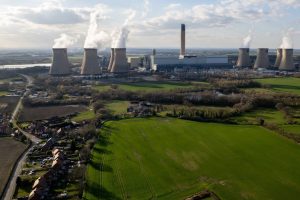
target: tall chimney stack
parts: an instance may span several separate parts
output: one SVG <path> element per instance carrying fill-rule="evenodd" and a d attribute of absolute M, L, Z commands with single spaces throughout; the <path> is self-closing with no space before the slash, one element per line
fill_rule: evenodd
<path fill-rule="evenodd" d="M 181 47 L 180 56 L 183 57 L 184 57 L 186 53 L 185 44 L 185 28 L 186 30 L 185 24 L 181 24 Z"/>
<path fill-rule="evenodd" d="M 281 66 L 280 65 L 282 58 L 282 48 L 278 48 L 277 50 L 277 54 L 276 61 L 275 60 L 274 68 L 278 68 L 277 69 Z"/>
<path fill-rule="evenodd" d="M 282 52 L 282 58 L 279 68 L 279 70 L 287 71 L 291 71 L 295 70 L 295 68 L 293 58 L 293 49 L 283 49 Z"/>
<path fill-rule="evenodd" d="M 49 74 L 52 75 L 66 75 L 70 74 L 70 64 L 68 58 L 67 52 L 67 48 L 53 48 L 53 59 L 52 64 L 50 68 Z"/>
<path fill-rule="evenodd" d="M 249 48 L 240 48 L 239 50 L 239 54 L 237 64 L 236 66 L 241 68 L 242 67 L 250 67 L 251 65 L 250 61 Z"/>
<path fill-rule="evenodd" d="M 115 48 L 114 51 L 114 58 L 113 63 L 111 67 L 111 72 L 114 73 L 125 73 L 129 72 L 129 66 L 127 61 L 126 52 L 126 48 Z"/>
<path fill-rule="evenodd" d="M 269 63 L 268 48 L 259 48 L 257 54 L 256 63 L 255 61 L 254 69 L 263 68 L 267 68 L 269 67 Z"/>
<path fill-rule="evenodd" d="M 99 65 L 97 53 L 97 49 L 89 48 L 85 48 L 84 51 L 84 55 L 83 62 L 81 68 L 81 74 L 84 75 L 96 75 L 101 73 L 100 67 Z"/>
<path fill-rule="evenodd" d="M 115 49 L 113 48 L 111 48 L 111 53 L 110 60 L 107 71 L 110 72 L 111 72 L 112 67 L 114 60 L 114 53 Z"/>

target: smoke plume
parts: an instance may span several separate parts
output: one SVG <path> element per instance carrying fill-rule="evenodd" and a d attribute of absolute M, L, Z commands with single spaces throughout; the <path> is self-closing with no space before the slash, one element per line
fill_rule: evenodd
<path fill-rule="evenodd" d="M 287 49 L 292 49 L 293 47 L 293 38 L 292 40 L 293 29 L 289 29 L 283 36 L 281 46 L 280 44 L 280 48 Z"/>
<path fill-rule="evenodd" d="M 126 44 L 128 36 L 130 31 L 129 30 L 129 25 L 132 20 L 136 15 L 136 11 L 132 10 L 131 9 L 128 13 L 128 16 L 121 28 L 114 31 L 113 32 L 111 36 L 112 36 L 112 48 L 126 48 Z"/>
<path fill-rule="evenodd" d="M 101 30 L 100 29 L 99 22 L 104 19 L 106 18 L 103 14 L 103 8 L 99 7 L 100 8 L 96 8 L 90 15 L 90 22 L 89 27 L 85 41 L 84 48 L 95 48 L 102 47 L 110 40 L 109 36 L 105 31 Z"/>
<path fill-rule="evenodd" d="M 144 0 L 144 10 L 142 16 L 143 18 L 147 16 L 149 12 L 150 8 L 149 10 L 150 1 L 148 0 Z"/>
<path fill-rule="evenodd" d="M 77 42 L 79 38 L 79 36 L 75 36 L 75 37 L 62 33 L 64 34 L 61 34 L 59 38 L 55 39 L 54 42 L 53 48 L 67 48 Z"/>
<path fill-rule="evenodd" d="M 242 44 L 242 48 L 250 48 L 250 47 L 252 40 L 252 30 L 250 30 L 248 35 L 244 38 Z"/>

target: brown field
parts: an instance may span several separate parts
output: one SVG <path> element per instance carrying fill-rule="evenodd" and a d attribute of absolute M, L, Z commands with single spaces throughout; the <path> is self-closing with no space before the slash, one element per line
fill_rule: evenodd
<path fill-rule="evenodd" d="M 0 137 L 0 153 L 1 151 L 0 158 L 0 193 L 2 194 L 4 188 L 9 178 L 10 174 L 13 169 L 14 165 L 18 158 L 23 152 L 26 148 L 26 145 L 13 139 L 9 137 Z"/>
<path fill-rule="evenodd" d="M 12 113 L 16 106 L 18 102 L 20 97 L 14 97 L 4 96 L 0 96 L 0 113 Z"/>
<path fill-rule="evenodd" d="M 79 112 L 82 112 L 87 110 L 87 108 L 86 106 L 76 105 L 68 105 L 66 106 L 54 106 L 34 107 L 24 107 L 22 111 L 20 116 L 19 121 L 27 121 L 42 120 L 51 118 L 57 116 L 61 117 L 65 116 Z"/>

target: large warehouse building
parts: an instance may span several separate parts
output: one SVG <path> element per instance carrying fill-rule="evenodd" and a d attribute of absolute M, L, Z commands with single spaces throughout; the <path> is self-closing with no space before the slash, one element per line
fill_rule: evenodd
<path fill-rule="evenodd" d="M 184 56 L 186 57 L 180 59 L 177 57 L 163 57 L 152 55 L 151 58 L 151 69 L 154 71 L 172 71 L 177 68 L 191 68 L 195 69 L 216 68 L 231 68 L 234 66 L 233 65 L 229 63 L 228 56 L 205 57 L 191 56 Z"/>

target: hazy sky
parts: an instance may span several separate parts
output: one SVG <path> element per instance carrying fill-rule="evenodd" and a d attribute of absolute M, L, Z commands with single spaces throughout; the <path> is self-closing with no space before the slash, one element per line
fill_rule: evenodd
<path fill-rule="evenodd" d="M 0 0 L 0 48 L 52 48 L 54 40 L 62 34 L 66 34 L 71 37 L 76 38 L 70 43 L 70 47 L 83 47 L 85 38 L 89 27 L 90 15 L 96 10 L 101 13 L 98 23 L 99 27 L 106 35 L 99 44 L 100 47 L 111 47 L 110 36 L 114 30 L 121 27 L 129 16 L 134 17 L 126 22 L 130 32 L 128 38 L 127 47 L 147 47 L 151 48 L 170 47 L 179 48 L 180 23 L 185 23 L 187 27 L 187 48 L 236 48 L 240 47 L 243 39 L 252 31 L 252 39 L 251 48 L 264 47 L 275 48 L 280 45 L 283 36 L 287 31 L 293 39 L 294 47 L 300 49 L 300 0 L 174 0 L 59 0 Z"/>

